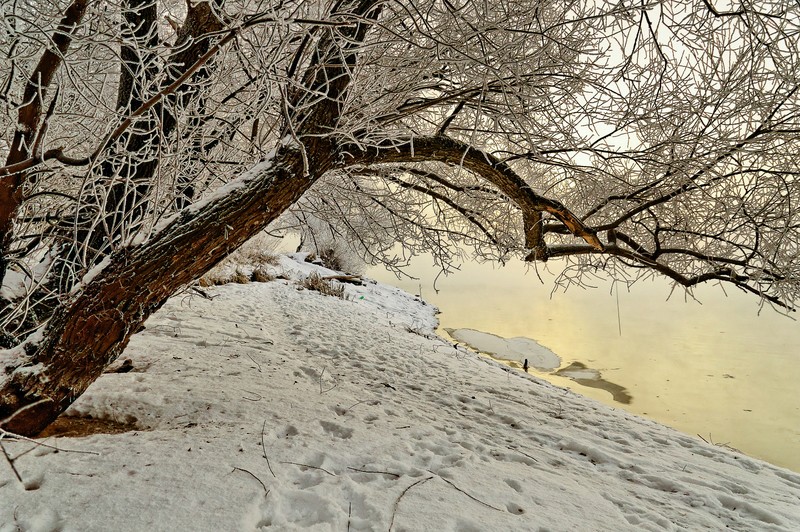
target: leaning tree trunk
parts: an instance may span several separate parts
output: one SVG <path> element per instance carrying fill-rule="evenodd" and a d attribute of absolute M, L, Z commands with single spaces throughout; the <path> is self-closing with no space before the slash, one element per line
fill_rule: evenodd
<path fill-rule="evenodd" d="M 35 435 L 54 420 L 101 375 L 104 368 L 122 352 L 133 333 L 140 329 L 145 320 L 179 289 L 205 273 L 226 256 L 268 225 L 304 194 L 314 182 L 343 159 L 330 133 L 335 131 L 356 58 L 357 47 L 380 12 L 379 0 L 354 0 L 339 3 L 332 14 L 352 13 L 363 19 L 334 33 L 330 32 L 318 41 L 313 58 L 302 76 L 304 90 L 290 96 L 289 122 L 294 124 L 303 145 L 282 145 L 272 159 L 263 162 L 219 191 L 216 200 L 187 207 L 145 243 L 122 248 L 106 257 L 104 268 L 91 278 L 84 278 L 84 285 L 70 300 L 58 307 L 36 336 L 41 341 L 24 343 L 0 372 L 0 428 L 22 435 Z M 327 97 L 320 101 L 319 94 Z"/>
<path fill-rule="evenodd" d="M 162 230 L 145 243 L 123 249 L 110 255 L 106 266 L 77 293 L 72 300 L 55 312 L 40 334 L 41 342 L 24 344 L 25 354 L 18 357 L 14 367 L 5 368 L 6 375 L 0 374 L 0 428 L 22 435 L 35 435 L 48 425 L 80 395 L 124 349 L 133 333 L 177 290 L 205 273 L 229 253 L 266 226 L 301 196 L 319 176 L 331 167 L 332 146 L 305 146 L 314 173 L 305 176 L 302 155 L 297 147 L 281 149 L 272 160 L 260 163 L 230 186 L 230 192 L 218 200 L 199 208 L 189 208 L 177 216 Z"/>

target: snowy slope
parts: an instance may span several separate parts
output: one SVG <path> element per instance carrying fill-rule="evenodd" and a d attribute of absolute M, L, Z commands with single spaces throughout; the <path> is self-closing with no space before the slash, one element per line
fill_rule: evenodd
<path fill-rule="evenodd" d="M 365 530 L 507 531 L 516 530 L 800 530 L 800 475 L 704 442 L 497 365 L 434 336 L 435 309 L 398 290 L 383 285 L 347 286 L 348 301 L 297 288 L 294 280 L 318 268 L 284 258 L 277 268 L 291 279 L 212 288 L 213 302 L 197 296 L 176 296 L 150 320 L 125 353 L 135 368 L 129 373 L 106 373 L 68 413 L 135 424 L 137 430 L 121 434 L 49 439 L 47 443 L 83 453 L 58 452 L 26 442 L 2 440 L 25 483 L 21 484 L 0 455 L 0 530 L 74 531 Z"/>

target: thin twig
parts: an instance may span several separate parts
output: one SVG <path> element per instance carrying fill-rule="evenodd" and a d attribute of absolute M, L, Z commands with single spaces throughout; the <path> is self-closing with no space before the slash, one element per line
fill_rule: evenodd
<path fill-rule="evenodd" d="M 389 527 L 389 532 L 392 530 L 398 507 L 401 500 L 406 493 L 412 488 L 418 485 L 428 481 L 435 477 L 431 476 L 423 479 L 419 479 L 404 489 L 400 495 L 395 502 Z"/>
<path fill-rule="evenodd" d="M 69 453 L 88 454 L 99 456 L 102 454 L 94 451 L 75 450 L 73 449 L 66 449 L 52 445 L 47 444 L 43 442 L 1 429 L 0 430 L 0 440 L 7 437 L 12 439 L 11 441 L 17 440 L 24 441 L 34 444 L 34 445 L 52 449 L 56 451 Z"/>
<path fill-rule="evenodd" d="M 259 372 L 262 372 L 262 368 L 261 366 L 250 354 L 246 353 L 245 353 L 248 357 L 257 367 Z"/>
<path fill-rule="evenodd" d="M 262 481 L 254 474 L 250 471 L 246 469 L 234 466 L 233 469 L 235 471 L 240 471 L 244 472 L 248 474 L 258 481 L 262 486 L 265 491 L 265 497 L 269 492 L 269 491 L 263 481 Z"/>
<path fill-rule="evenodd" d="M 534 457 L 516 448 L 509 446 L 508 445 L 508 449 L 515 451 L 529 458 L 535 462 L 539 461 Z"/>
<path fill-rule="evenodd" d="M 347 530 L 348 532 L 350 531 L 351 519 L 352 506 L 352 502 L 350 500 L 348 507 L 348 517 Z"/>
<path fill-rule="evenodd" d="M 275 479 L 277 477 L 271 467 L 271 465 L 266 453 L 265 438 L 265 429 L 267 421 L 266 418 L 262 426 L 261 438 L 263 455 L 267 463 L 270 472 Z"/>
<path fill-rule="evenodd" d="M 502 512 L 503 510 L 487 503 L 471 495 L 444 477 L 437 476 L 442 480 L 458 491 L 464 494 L 471 499 L 485 506 L 494 510 Z"/>
<path fill-rule="evenodd" d="M 319 382 L 320 394 L 323 394 L 328 392 L 332 390 L 338 386 L 338 382 L 334 377 L 334 384 L 329 388 L 323 390 L 322 378 L 325 372 L 326 368 L 325 366 L 319 376 Z"/>
<path fill-rule="evenodd" d="M 211 300 L 215 299 L 214 298 L 214 297 L 208 294 L 208 293 L 196 286 L 191 286 L 190 289 L 206 299 Z"/>
<path fill-rule="evenodd" d="M 319 470 L 324 472 L 331 476 L 336 476 L 336 475 L 327 470 L 323 468 L 306 464 L 288 461 L 283 461 L 279 463 L 294 465 L 300 467 L 305 467 L 307 468 Z"/>
<path fill-rule="evenodd" d="M 381 474 L 395 477 L 396 478 L 400 478 L 402 475 L 386 471 L 372 470 L 359 469 L 359 468 L 348 467 L 347 469 L 357 472 L 375 474 Z"/>
<path fill-rule="evenodd" d="M 254 392 L 247 390 L 242 389 L 243 393 L 244 392 L 258 397 L 255 399 L 249 397 L 243 396 L 243 400 L 244 399 L 256 402 L 261 400 L 262 398 L 263 400 L 263 396 L 255 392 Z"/>
<path fill-rule="evenodd" d="M 14 460 L 11 459 L 1 441 L 0 442 L 0 449 L 5 458 L 19 482 L 24 486 L 24 483 L 14 464 Z"/>
<path fill-rule="evenodd" d="M 370 401 L 368 400 L 360 400 L 349 407 L 343 410 L 343 414 L 345 414 L 353 408 L 358 405 Z"/>
<path fill-rule="evenodd" d="M 8 417 L 0 421 L 0 427 L 6 426 L 17 416 L 23 413 L 28 410 L 33 408 L 43 403 L 52 402 L 52 399 L 47 398 L 43 398 L 33 403 L 27 405 L 17 410 Z M 0 430 L 4 430 L 1 427 Z"/>

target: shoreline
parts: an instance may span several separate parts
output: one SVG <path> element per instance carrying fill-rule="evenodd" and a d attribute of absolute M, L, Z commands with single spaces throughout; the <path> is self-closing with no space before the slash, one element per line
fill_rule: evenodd
<path fill-rule="evenodd" d="M 207 288 L 213 300 L 184 295 L 171 299 L 132 340 L 123 357 L 131 360 L 131 371 L 104 374 L 70 410 L 72 416 L 90 416 L 129 425 L 128 432 L 47 440 L 65 451 L 3 440 L 28 488 L 21 486 L 6 467 L 0 471 L 0 531 L 14 530 L 15 522 L 36 530 L 127 530 L 441 530 L 445 531 L 606 529 L 611 530 L 676 529 L 790 530 L 800 519 L 800 475 L 692 438 L 667 427 L 503 367 L 434 335 L 436 323 L 432 306 L 385 284 L 345 285 L 345 300 L 298 288 L 297 281 L 312 272 L 327 276 L 330 271 L 282 257 L 279 267 L 286 280 Z"/>

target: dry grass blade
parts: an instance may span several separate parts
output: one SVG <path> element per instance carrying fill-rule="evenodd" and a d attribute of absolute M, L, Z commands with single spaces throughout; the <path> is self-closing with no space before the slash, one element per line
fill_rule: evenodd
<path fill-rule="evenodd" d="M 335 285 L 330 281 L 323 279 L 318 273 L 312 273 L 301 282 L 301 286 L 306 289 L 316 291 L 326 295 L 344 298 L 344 286 L 340 285 Z"/>

